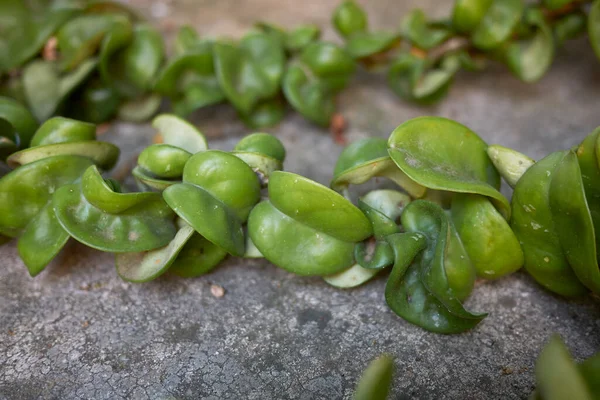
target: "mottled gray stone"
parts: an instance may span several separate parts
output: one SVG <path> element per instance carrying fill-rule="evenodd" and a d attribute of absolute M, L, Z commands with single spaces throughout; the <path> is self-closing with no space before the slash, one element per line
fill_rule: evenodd
<path fill-rule="evenodd" d="M 220 268 L 201 278 L 188 280 L 167 276 L 143 285 L 125 284 L 115 274 L 112 257 L 72 242 L 43 274 L 31 280 L 18 257 L 14 242 L 0 249 L 0 399 L 287 399 L 348 399 L 359 376 L 369 360 L 386 351 L 395 357 L 394 398 L 484 399 L 497 398 L 526 398 L 532 389 L 534 360 L 552 333 L 560 333 L 578 361 L 600 349 L 600 302 L 592 298 L 568 302 L 543 290 L 522 271 L 496 282 L 479 282 L 468 303 L 470 308 L 491 313 L 474 331 L 454 336 L 435 335 L 405 322 L 388 309 L 383 298 L 385 276 L 354 290 L 336 290 L 317 278 L 296 277 L 266 262 L 229 259 Z M 576 143 L 600 123 L 600 65 L 583 39 L 559 51 L 555 64 L 544 79 L 533 85 L 522 84 L 497 65 L 483 73 L 461 73 L 445 102 L 435 107 L 421 108 L 402 102 L 387 88 L 384 77 L 361 73 L 339 99 L 339 108 L 349 122 L 347 137 L 352 140 L 368 136 L 386 137 L 401 122 L 420 115 L 440 115 L 456 119 L 472 128 L 488 141 L 514 147 L 536 158 Z M 134 0 L 129 2 L 157 21 L 168 36 L 174 24 L 191 23 L 205 34 L 240 36 L 258 18 L 288 25 L 311 21 L 327 27 L 335 1 L 217 0 L 154 1 Z M 341 147 L 333 143 L 328 133 L 291 112 L 284 122 L 269 131 L 277 133 L 288 149 L 287 169 L 327 184 Z M 247 131 L 226 105 L 195 113 L 193 118 L 210 139 L 213 148 L 229 149 Z M 451 2 L 379 0 L 364 2 L 375 27 L 393 27 L 410 8 L 419 6 L 438 16 L 447 15 Z M 120 167 L 124 168 L 151 139 L 153 132 L 149 125 L 114 124 L 103 137 L 125 148 Z M 222 285 L 227 292 L 221 299 L 210 295 L 210 283 Z M 329 27 L 324 36 L 336 39 Z"/>

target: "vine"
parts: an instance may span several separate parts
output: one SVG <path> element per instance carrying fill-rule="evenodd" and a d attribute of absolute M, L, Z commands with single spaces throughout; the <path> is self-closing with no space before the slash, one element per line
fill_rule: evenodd
<path fill-rule="evenodd" d="M 600 292 L 596 228 L 599 222 L 600 128 L 590 134 L 574 149 L 556 152 L 537 162 L 512 150 L 487 144 L 466 126 L 441 117 L 420 117 L 405 122 L 393 131 L 388 141 L 374 137 L 353 143 L 341 153 L 329 188 L 300 175 L 282 171 L 286 150 L 276 137 L 260 132 L 244 137 L 231 152 L 209 149 L 202 132 L 178 117 L 166 114 L 157 116 L 152 123 L 159 132 L 158 141 L 141 152 L 133 172 L 141 192 L 123 193 L 117 180 L 103 178 L 101 172 L 115 165 L 119 148 L 95 139 L 95 125 L 62 117 L 49 118 L 34 134 L 26 130 L 14 143 L 30 143 L 28 148 L 14 152 L 5 160 L 14 170 L 0 179 L 0 232 L 3 243 L 16 236 L 18 251 L 32 276 L 39 274 L 71 238 L 100 251 L 115 253 L 117 272 L 125 281 L 146 282 L 169 271 L 188 278 L 212 271 L 227 255 L 263 258 L 294 274 L 322 276 L 327 283 L 340 288 L 354 287 L 368 281 L 384 269 L 391 269 L 384 294 L 389 307 L 405 320 L 437 333 L 458 333 L 475 327 L 487 314 L 468 311 L 462 304 L 472 291 L 476 278 L 498 279 L 523 267 L 545 288 L 567 297 Z M 353 203 L 350 187 L 377 177 L 389 178 L 400 190 L 373 190 Z M 10 99 L 0 99 L 5 121 L 32 121 L 27 109 Z M 511 203 L 499 192 L 501 175 L 515 189 Z"/>

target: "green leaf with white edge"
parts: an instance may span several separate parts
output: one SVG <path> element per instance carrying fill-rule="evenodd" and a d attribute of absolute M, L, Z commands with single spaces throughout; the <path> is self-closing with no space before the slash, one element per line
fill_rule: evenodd
<path fill-rule="evenodd" d="M 595 0 L 592 4 L 588 15 L 588 19 L 587 23 L 589 40 L 596 55 L 600 60 L 600 0 Z"/>
<path fill-rule="evenodd" d="M 524 5 L 522 0 L 493 0 L 487 9 L 483 17 L 478 25 L 472 33 L 472 42 L 475 47 L 482 50 L 491 50 L 498 47 L 510 37 L 521 18 L 524 11 Z"/>
<path fill-rule="evenodd" d="M 487 149 L 488 156 L 503 179 L 513 188 L 515 187 L 518 181 L 523 175 L 535 162 L 534 160 L 527 156 L 514 150 L 498 145 L 490 145 Z"/>
<path fill-rule="evenodd" d="M 58 221 L 54 213 L 51 202 L 49 202 L 28 224 L 19 238 L 17 244 L 19 255 L 28 269 L 29 274 L 33 277 L 39 274 L 46 267 L 65 245 L 69 239 L 69 235 L 62 227 Z"/>
<path fill-rule="evenodd" d="M 332 22 L 335 28 L 340 35 L 346 38 L 350 37 L 355 34 L 367 31 L 368 26 L 368 22 L 366 14 L 362 8 L 353 0 L 344 0 L 335 10 L 332 18 Z"/>
<path fill-rule="evenodd" d="M 67 155 L 69 156 L 56 156 L 39 160 L 21 167 L 12 171 L 0 179 L 0 233 L 9 236 L 17 236 L 27 225 L 43 208 L 50 200 L 52 195 L 59 187 L 77 181 L 88 167 L 92 165 L 92 161 L 86 157 Z"/>
<path fill-rule="evenodd" d="M 458 194 L 453 197 L 452 202 L 451 214 L 452 220 L 476 271 L 478 276 L 488 279 L 496 279 L 516 271 L 524 264 L 524 257 L 519 242 L 507 222 L 486 197 L 474 194 Z"/>
<path fill-rule="evenodd" d="M 541 10 L 537 9 L 527 9 L 524 19 L 527 24 L 534 26 L 536 30 L 532 37 L 510 43 L 505 50 L 506 61 L 511 71 L 521 80 L 528 83 L 534 82 L 540 79 L 549 68 L 553 59 L 555 46 L 553 33 L 544 16 Z"/>
<path fill-rule="evenodd" d="M 550 207 L 557 235 L 566 258 L 580 281 L 594 293 L 600 294 L 600 268 L 598 267 L 596 241 L 593 221 L 587 202 L 581 175 L 581 171 L 576 154 L 572 150 L 567 152 L 557 165 L 553 172 L 548 194 Z"/>
<path fill-rule="evenodd" d="M 429 188 L 454 192 L 475 193 L 490 197 L 506 219 L 510 216 L 510 208 L 508 200 L 498 191 L 500 178 L 486 152 L 487 145 L 479 136 L 465 126 L 451 120 L 439 117 L 420 117 L 408 121 L 396 128 L 392 133 L 388 142 L 390 156 L 402 171 L 417 183 Z"/>
<path fill-rule="evenodd" d="M 394 369 L 393 359 L 389 356 L 383 355 L 371 362 L 363 373 L 356 387 L 353 397 L 354 400 L 387 400 L 391 388 Z"/>
<path fill-rule="evenodd" d="M 268 188 L 270 200 L 274 206 L 287 215 L 300 222 L 340 240 L 351 242 L 361 241 L 372 234 L 372 230 L 370 222 L 360 210 L 345 198 L 331 189 L 299 175 L 288 172 L 276 171 L 271 175 Z"/>
<path fill-rule="evenodd" d="M 493 1 L 494 0 L 456 0 L 454 6 L 452 16 L 452 26 L 458 31 L 462 33 L 470 33 L 478 26 Z"/>
<path fill-rule="evenodd" d="M 158 131 L 159 137 L 159 141 L 165 144 L 178 147 L 192 154 L 207 150 L 208 146 L 207 142 L 203 134 L 194 126 L 185 120 L 172 114 L 161 114 L 154 118 L 151 125 Z"/>
<path fill-rule="evenodd" d="M 524 267 L 530 275 L 544 287 L 563 296 L 579 296 L 587 293 L 587 289 L 579 280 L 571 268 L 568 261 L 563 252 L 550 206 L 548 197 L 552 174 L 560 161 L 564 158 L 565 152 L 555 152 L 542 159 L 528 169 L 516 185 L 512 199 L 512 211 L 511 228 L 519 240 L 525 257 Z"/>
<path fill-rule="evenodd" d="M 49 157 L 63 155 L 74 155 L 83 156 L 89 158 L 102 169 L 107 170 L 111 169 L 116 163 L 118 159 L 120 151 L 118 147 L 111 143 L 92 141 L 60 143 L 28 148 L 12 154 L 7 160 L 8 165 L 13 168 L 40 160 Z"/>
<path fill-rule="evenodd" d="M 337 239 L 317 229 L 312 228 L 296 220 L 280 211 L 269 201 L 263 201 L 253 208 L 248 221 L 248 233 L 255 245 L 264 256 L 268 260 L 279 267 L 299 275 L 330 275 L 345 270 L 354 264 L 353 255 L 354 243 Z"/>
<path fill-rule="evenodd" d="M 589 391 L 585 381 L 571 357 L 568 351 L 559 336 L 556 335 L 551 338 L 549 342 L 542 350 L 535 363 L 536 392 L 545 400 L 559 400 L 563 399 L 592 400 L 593 397 Z"/>
<path fill-rule="evenodd" d="M 348 269 L 341 272 L 323 277 L 324 281 L 330 285 L 335 287 L 344 289 L 349 288 L 353 288 L 359 286 L 373 278 L 380 270 L 374 269 L 367 269 L 358 264 L 356 264 Z"/>
<path fill-rule="evenodd" d="M 336 191 L 345 191 L 350 184 L 358 185 L 366 182 L 373 177 L 385 177 L 393 181 L 409 193 L 412 197 L 421 197 L 425 194 L 426 188 L 416 183 L 402 172 L 389 157 L 387 150 L 387 143 L 385 139 L 381 138 L 367 138 L 352 143 L 343 150 L 338 159 L 334 171 L 334 177 L 329 186 Z"/>
<path fill-rule="evenodd" d="M 115 262 L 117 273 L 123 280 L 137 283 L 146 282 L 154 279 L 166 272 L 175 260 L 187 241 L 191 238 L 194 233 L 194 229 L 185 223 L 178 230 L 174 238 L 166 246 L 145 252 L 127 253 L 118 253 L 115 257 Z"/>

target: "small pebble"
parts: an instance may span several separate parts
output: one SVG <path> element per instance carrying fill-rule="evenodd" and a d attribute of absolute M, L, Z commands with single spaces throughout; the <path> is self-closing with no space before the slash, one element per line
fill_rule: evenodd
<path fill-rule="evenodd" d="M 212 295 L 217 298 L 220 298 L 224 296 L 225 292 L 224 288 L 221 286 L 216 284 L 212 284 L 210 288 L 211 292 Z"/>

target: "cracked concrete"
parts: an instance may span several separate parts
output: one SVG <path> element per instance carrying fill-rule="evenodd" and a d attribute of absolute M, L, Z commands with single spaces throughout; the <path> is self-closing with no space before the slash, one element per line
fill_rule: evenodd
<path fill-rule="evenodd" d="M 525 399 L 533 389 L 533 361 L 552 332 L 560 333 L 578 361 L 600 350 L 600 301 L 591 297 L 570 302 L 544 291 L 522 271 L 498 282 L 479 282 L 467 305 L 472 309 L 491 313 L 474 331 L 454 336 L 434 335 L 403 321 L 387 308 L 384 299 L 384 275 L 357 289 L 343 291 L 328 286 L 318 278 L 296 277 L 263 261 L 229 258 L 222 266 L 202 278 L 185 280 L 170 275 L 142 285 L 124 283 L 115 274 L 112 257 L 72 242 L 40 276 L 31 280 L 19 259 L 14 242 L 0 248 L 3 272 L 0 278 L 0 399 L 350 399 L 354 384 L 369 360 L 386 351 L 396 358 L 393 398 L 484 399 L 496 398 Z M 575 144 L 600 123 L 600 65 L 583 39 L 560 50 L 554 66 L 543 80 L 531 86 L 519 82 L 498 65 L 485 72 L 460 74 L 446 101 L 435 107 L 419 108 L 394 97 L 381 76 L 360 74 L 339 99 L 339 108 L 348 121 L 347 138 L 353 140 L 368 136 L 386 137 L 401 121 L 421 115 L 439 115 L 453 118 L 471 127 L 487 141 L 515 147 L 535 158 Z M 130 0 L 170 34 L 174 24 L 191 23 L 202 33 L 239 36 L 259 18 L 287 25 L 313 21 L 325 27 L 337 1 L 277 1 L 191 0 L 166 2 Z M 289 150 L 285 168 L 327 184 L 340 149 L 327 134 L 291 111 L 285 121 L 269 131 L 277 133 Z M 212 148 L 230 149 L 247 131 L 226 105 L 195 113 L 193 120 L 207 134 Z M 438 16 L 446 15 L 451 2 L 375 0 L 367 3 L 373 27 L 393 27 L 410 8 L 419 6 Z M 102 138 L 123 146 L 122 167 L 152 139 L 150 125 L 114 124 Z M 217 299 L 209 293 L 212 282 L 225 287 L 226 295 Z M 329 28 L 324 36 L 336 38 Z"/>

